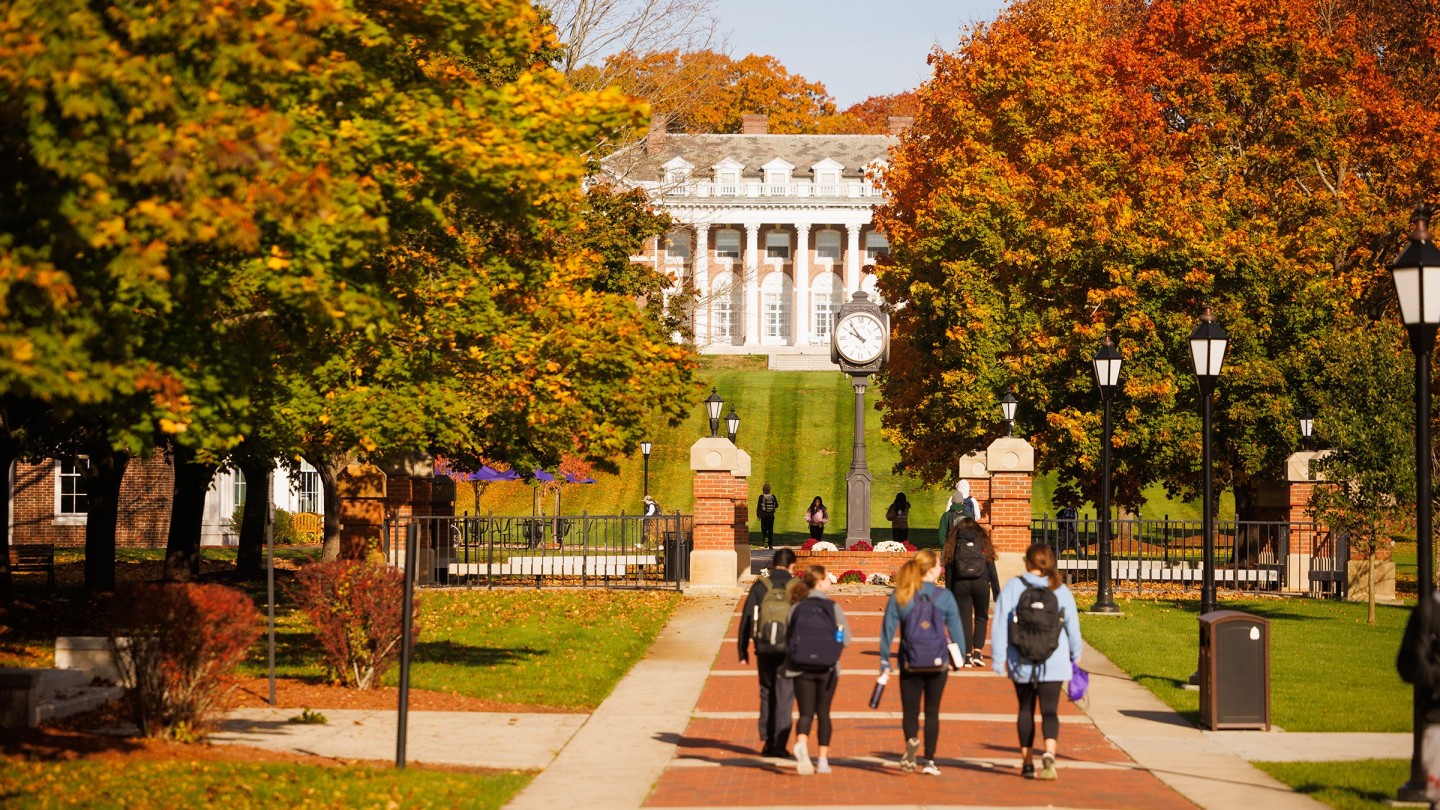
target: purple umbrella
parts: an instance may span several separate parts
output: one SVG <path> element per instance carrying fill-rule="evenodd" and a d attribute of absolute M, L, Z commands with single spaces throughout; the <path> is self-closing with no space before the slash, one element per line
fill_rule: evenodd
<path fill-rule="evenodd" d="M 533 476 L 535 480 L 545 483 L 553 482 L 555 480 L 555 476 L 543 470 L 535 469 L 533 472 Z"/>
<path fill-rule="evenodd" d="M 497 470 L 488 466 L 482 466 L 478 472 L 473 474 L 477 480 L 489 482 L 500 481 L 508 481 L 519 480 L 521 477 L 519 473 L 513 470 Z"/>

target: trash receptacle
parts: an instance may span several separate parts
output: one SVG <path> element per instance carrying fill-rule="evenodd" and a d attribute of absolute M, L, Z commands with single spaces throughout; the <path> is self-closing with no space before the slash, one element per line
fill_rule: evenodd
<path fill-rule="evenodd" d="M 1268 620 L 1235 610 L 1218 610 L 1199 617 L 1200 635 L 1200 715 L 1202 724 L 1211 730 L 1232 729 L 1269 729 L 1271 723 L 1269 633 Z"/>

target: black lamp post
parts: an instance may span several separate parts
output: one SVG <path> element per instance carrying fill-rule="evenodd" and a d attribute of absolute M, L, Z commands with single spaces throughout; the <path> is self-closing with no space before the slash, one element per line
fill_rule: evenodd
<path fill-rule="evenodd" d="M 1430 425 L 1430 361 L 1440 320 L 1440 250 L 1433 245 L 1428 229 L 1429 211 L 1420 207 L 1412 217 L 1413 228 L 1406 248 L 1390 267 L 1403 321 L 1415 359 L 1415 431 L 1417 558 L 1418 598 L 1416 608 L 1422 629 L 1430 626 L 1433 588 L 1432 558 Z M 1426 773 L 1422 759 L 1422 746 L 1425 729 L 1425 705 L 1428 701 L 1428 688 L 1416 683 L 1413 690 L 1413 741 L 1410 779 L 1397 790 L 1397 798 L 1407 801 L 1425 802 Z"/>
<path fill-rule="evenodd" d="M 1120 612 L 1113 599 L 1111 573 L 1111 448 L 1112 441 L 1111 399 L 1118 382 L 1123 359 L 1108 334 L 1092 362 L 1097 386 L 1101 394 L 1103 407 L 1102 430 L 1102 487 L 1100 503 L 1101 510 L 1098 566 L 1097 599 L 1090 611 L 1098 613 L 1116 613 Z"/>
<path fill-rule="evenodd" d="M 1201 396 L 1202 406 L 1202 492 L 1203 574 L 1200 613 L 1204 615 L 1216 609 L 1216 592 L 1214 574 L 1214 501 L 1212 467 L 1211 401 L 1217 380 L 1223 365 L 1228 345 L 1228 337 L 1208 306 L 1201 317 L 1200 322 L 1189 338 L 1193 364 Z"/>
<path fill-rule="evenodd" d="M 641 449 L 644 461 L 643 470 L 643 494 L 649 494 L 648 487 L 648 460 L 652 450 L 652 443 L 649 441 L 642 441 L 641 445 Z"/>
<path fill-rule="evenodd" d="M 705 401 L 706 408 L 707 408 L 711 438 L 718 437 L 720 417 L 723 407 L 723 400 L 718 394 L 713 386 L 712 391 Z"/>
<path fill-rule="evenodd" d="M 733 443 L 735 442 L 740 422 L 740 418 L 732 405 L 729 413 L 725 418 L 727 429 L 728 439 Z"/>
<path fill-rule="evenodd" d="M 1007 392 L 1001 400 L 1001 406 L 1002 414 L 1007 426 L 1007 435 L 1013 437 L 1014 435 L 1014 424 L 1019 402 L 1013 392 Z"/>
<path fill-rule="evenodd" d="M 1299 417 L 1299 427 L 1303 442 L 1303 448 L 1307 451 L 1313 451 L 1313 445 L 1312 439 L 1314 415 L 1312 411 L 1308 409 L 1302 411 Z"/>

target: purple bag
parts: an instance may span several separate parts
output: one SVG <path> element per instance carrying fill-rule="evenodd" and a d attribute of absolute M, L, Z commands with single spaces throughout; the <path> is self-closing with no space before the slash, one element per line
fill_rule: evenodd
<path fill-rule="evenodd" d="M 1067 688 L 1067 694 L 1070 700 L 1074 702 L 1078 702 L 1085 698 L 1088 690 L 1088 683 L 1089 679 L 1087 671 L 1077 665 L 1074 665 L 1072 677 L 1068 683 Z"/>

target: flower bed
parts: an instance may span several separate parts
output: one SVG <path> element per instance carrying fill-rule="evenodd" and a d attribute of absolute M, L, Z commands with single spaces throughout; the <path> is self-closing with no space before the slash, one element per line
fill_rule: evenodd
<path fill-rule="evenodd" d="M 867 580 L 872 574 L 879 573 L 892 577 L 902 564 L 914 555 L 909 552 L 891 553 L 871 551 L 839 550 L 835 551 L 801 550 L 796 551 L 796 571 L 802 571 L 811 564 L 824 566 L 828 573 L 839 575 L 843 572 L 854 571 L 862 572 Z"/>

